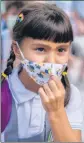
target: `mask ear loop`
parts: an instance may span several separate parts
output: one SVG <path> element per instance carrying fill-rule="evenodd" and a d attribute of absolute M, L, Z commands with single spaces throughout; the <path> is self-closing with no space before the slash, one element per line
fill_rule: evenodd
<path fill-rule="evenodd" d="M 24 56 L 21 50 L 20 51 L 20 47 L 17 41 L 16 40 L 16 44 L 20 52 L 21 56 L 23 59 L 24 60 L 25 60 Z"/>

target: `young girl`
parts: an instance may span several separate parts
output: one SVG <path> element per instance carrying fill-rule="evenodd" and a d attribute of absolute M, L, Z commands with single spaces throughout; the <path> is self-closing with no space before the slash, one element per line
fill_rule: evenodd
<path fill-rule="evenodd" d="M 29 142 L 57 141 L 62 142 L 81 142 L 82 113 L 81 108 L 81 102 L 80 95 L 78 89 L 74 85 L 70 85 L 67 76 L 68 62 L 70 51 L 70 46 L 73 39 L 73 34 L 71 25 L 69 20 L 66 14 L 60 9 L 54 5 L 34 3 L 28 6 L 22 10 L 18 16 L 16 23 L 13 29 L 13 36 L 14 40 L 13 40 L 11 53 L 8 61 L 6 70 L 2 74 L 2 124 L 1 122 L 2 128 L 2 142 L 20 142 L 24 141 Z M 21 61 L 18 67 L 13 68 L 13 64 L 16 59 Z"/>

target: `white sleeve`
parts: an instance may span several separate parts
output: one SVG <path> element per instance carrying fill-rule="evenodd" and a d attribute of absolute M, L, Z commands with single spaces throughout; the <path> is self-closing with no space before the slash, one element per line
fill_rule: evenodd
<path fill-rule="evenodd" d="M 74 129 L 82 130 L 83 118 L 83 111 L 82 107 L 83 109 L 82 99 L 79 91 L 75 86 L 71 85 L 71 95 L 69 103 L 66 107 L 65 110 L 66 108 L 66 114 L 67 112 L 68 119 L 73 130 Z"/>

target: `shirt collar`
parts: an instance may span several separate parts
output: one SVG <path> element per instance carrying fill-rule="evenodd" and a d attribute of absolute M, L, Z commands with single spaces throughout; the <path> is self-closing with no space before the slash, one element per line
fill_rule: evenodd
<path fill-rule="evenodd" d="M 14 98 L 18 105 L 19 104 L 20 104 L 28 101 L 32 99 L 33 98 L 40 98 L 40 96 L 34 92 L 31 91 L 25 88 L 25 87 L 22 83 L 18 76 L 18 74 L 19 68 L 15 68 L 14 70 L 13 68 L 12 74 L 9 76 L 8 81 L 10 89 Z"/>

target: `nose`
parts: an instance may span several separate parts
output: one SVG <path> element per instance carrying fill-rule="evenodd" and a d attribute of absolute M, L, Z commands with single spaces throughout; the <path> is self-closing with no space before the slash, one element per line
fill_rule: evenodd
<path fill-rule="evenodd" d="M 56 63 L 56 54 L 52 52 L 51 54 L 51 52 L 47 54 L 45 60 L 45 62 L 52 63 Z"/>

